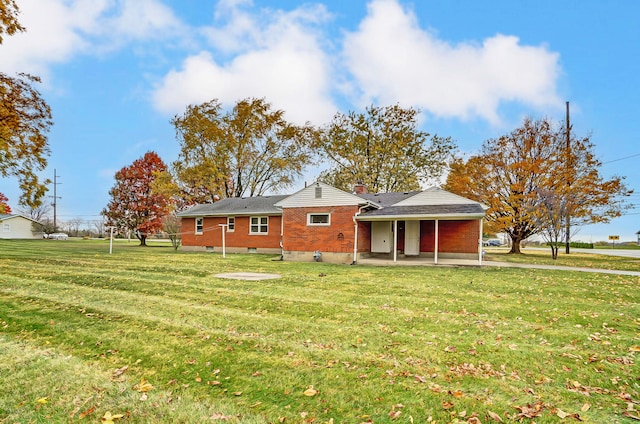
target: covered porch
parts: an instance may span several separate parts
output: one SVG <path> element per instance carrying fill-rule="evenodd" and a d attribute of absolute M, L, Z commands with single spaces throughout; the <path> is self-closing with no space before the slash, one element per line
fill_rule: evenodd
<path fill-rule="evenodd" d="M 372 214 L 364 215 L 357 218 L 360 223 L 369 225 L 370 243 L 367 250 L 365 246 L 355 247 L 359 253 L 357 262 L 361 263 L 378 260 L 385 260 L 395 264 L 400 262 L 418 264 L 416 263 L 447 264 L 482 265 L 482 235 L 484 210 L 480 215 L 476 212 L 475 216 L 457 214 L 448 216 L 438 216 L 419 214 L 412 214 L 392 216 L 383 216 L 378 209 Z"/>

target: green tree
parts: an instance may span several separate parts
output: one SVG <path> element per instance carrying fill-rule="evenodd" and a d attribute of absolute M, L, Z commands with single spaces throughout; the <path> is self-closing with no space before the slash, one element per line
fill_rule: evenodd
<path fill-rule="evenodd" d="M 16 176 L 22 193 L 18 203 L 26 206 L 37 207 L 47 190 L 48 180 L 41 181 L 36 173 L 46 168 L 50 152 L 46 135 L 52 124 L 50 108 L 32 84 L 40 81 L 38 77 L 22 73 L 13 78 L 0 72 L 0 177 Z M 0 45 L 3 40 L 3 34 L 11 35 L 24 29 L 19 23 L 17 17 L 19 10 L 14 0 L 0 0 Z"/>
<path fill-rule="evenodd" d="M 320 175 L 319 180 L 347 191 L 352 189 L 355 182 L 364 183 L 371 192 L 385 192 L 419 190 L 421 185 L 442 176 L 456 146 L 449 137 L 433 136 L 417 129 L 417 116 L 419 112 L 412 108 L 406 109 L 397 105 L 385 107 L 368 107 L 364 113 L 351 112 L 347 114 L 337 113 L 331 123 L 320 133 L 320 148 L 330 167 Z"/>
<path fill-rule="evenodd" d="M 312 160 L 312 151 L 310 147 L 314 133 L 313 128 L 309 126 L 300 127 L 286 121 L 282 110 L 272 110 L 270 104 L 263 99 L 246 99 L 237 102 L 230 112 L 223 111 L 221 103 L 216 99 L 199 105 L 188 106 L 184 114 L 172 120 L 181 149 L 178 160 L 172 164 L 173 179 L 165 178 L 168 182 L 173 181 L 174 187 L 188 203 L 214 202 L 215 196 L 226 197 L 259 196 L 271 191 L 277 191 L 290 186 Z"/>
<path fill-rule="evenodd" d="M 512 239 L 511 253 L 520 253 L 520 243 L 532 235 L 541 234 L 550 241 L 558 242 L 566 215 L 571 217 L 571 227 L 607 221 L 620 215 L 626 206 L 623 198 L 631 194 L 620 176 L 605 180 L 599 173 L 600 163 L 593 154 L 593 145 L 588 137 L 571 139 L 571 148 L 567 149 L 564 129 L 553 125 L 549 119 L 536 120 L 524 119 L 522 126 L 496 139 L 487 140 L 483 145 L 480 154 L 471 157 L 466 161 L 458 159 L 452 163 L 445 189 L 483 203 L 489 206 L 487 213 L 488 230 L 498 233 L 504 232 Z"/>
<path fill-rule="evenodd" d="M 114 226 L 119 230 L 132 231 L 139 240 L 141 246 L 145 246 L 148 235 L 154 233 L 162 228 L 164 218 L 171 210 L 170 199 L 163 195 L 154 193 L 151 187 L 156 174 L 166 170 L 166 165 L 155 152 L 147 152 L 143 157 L 135 161 L 129 166 L 123 168 L 115 174 L 116 183 L 109 192 L 111 199 L 102 213 L 107 219 L 107 225 Z"/>

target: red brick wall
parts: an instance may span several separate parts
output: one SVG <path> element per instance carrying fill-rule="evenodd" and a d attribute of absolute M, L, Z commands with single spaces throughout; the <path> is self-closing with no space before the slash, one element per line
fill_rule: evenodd
<path fill-rule="evenodd" d="M 438 225 L 439 238 L 438 249 L 439 252 L 455 253 L 477 253 L 480 234 L 479 220 L 439 220 Z M 421 235 L 420 248 L 421 252 L 434 252 L 435 221 L 421 221 Z"/>
<path fill-rule="evenodd" d="M 358 252 L 371 252 L 371 222 L 358 222 Z"/>
<path fill-rule="evenodd" d="M 249 234 L 250 217 L 246 216 L 235 216 L 235 231 L 231 232 L 226 232 L 225 241 L 227 247 L 256 248 L 279 248 L 281 237 L 281 216 L 269 216 L 268 229 L 268 234 Z M 182 218 L 182 244 L 185 246 L 209 246 L 218 247 L 222 245 L 222 237 L 221 233 L 222 229 L 218 224 L 227 224 L 227 217 L 205 217 L 203 234 L 195 234 L 195 218 Z"/>
<path fill-rule="evenodd" d="M 332 206 L 327 207 L 289 208 L 283 209 L 283 217 L 285 224 L 283 240 L 284 251 L 300 251 L 311 252 L 317 250 L 324 252 L 353 252 L 353 246 L 355 229 L 353 221 L 353 217 L 358 210 L 357 206 Z M 330 226 L 307 226 L 307 213 L 331 213 Z M 367 226 L 362 224 L 359 228 L 359 239 L 362 240 L 368 236 Z"/>

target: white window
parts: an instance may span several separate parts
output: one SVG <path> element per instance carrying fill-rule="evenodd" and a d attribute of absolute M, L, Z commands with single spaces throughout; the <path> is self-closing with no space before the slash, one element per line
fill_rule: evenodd
<path fill-rule="evenodd" d="M 228 217 L 227 220 L 227 231 L 230 232 L 234 232 L 235 230 L 235 217 Z"/>
<path fill-rule="evenodd" d="M 204 218 L 202 217 L 197 217 L 195 220 L 195 234 L 201 234 L 203 233 L 204 223 Z"/>
<path fill-rule="evenodd" d="M 312 226 L 329 226 L 331 222 L 330 221 L 330 213 L 308 213 L 307 216 L 307 225 Z"/>
<path fill-rule="evenodd" d="M 3 232 L 7 233 L 11 232 L 11 224 L 9 223 L 4 223 L 3 226 Z"/>
<path fill-rule="evenodd" d="M 256 217 L 250 217 L 250 234 L 268 234 L 268 217 L 264 216 L 260 216 Z"/>

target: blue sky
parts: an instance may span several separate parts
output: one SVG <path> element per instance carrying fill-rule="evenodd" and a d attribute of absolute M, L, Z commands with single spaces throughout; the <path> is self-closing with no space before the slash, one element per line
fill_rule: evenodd
<path fill-rule="evenodd" d="M 115 172 L 153 149 L 168 164 L 177 159 L 179 147 L 170 119 L 191 104 L 218 98 L 226 107 L 245 97 L 264 97 L 294 122 L 327 123 L 337 111 L 362 110 L 369 104 L 413 106 L 422 110 L 421 125 L 429 133 L 453 137 L 462 153 L 476 154 L 483 141 L 509 132 L 520 124 L 523 117 L 565 119 L 565 101 L 570 101 L 574 135 L 592 137 L 604 176 L 621 175 L 635 192 L 628 202 L 640 206 L 640 121 L 636 116 L 640 99 L 640 2 L 587 0 L 486 1 L 468 0 L 329 0 L 304 2 L 289 0 L 17 0 L 26 33 L 6 38 L 0 49 L 0 70 L 7 73 L 29 72 L 43 77 L 40 90 L 52 109 L 55 123 L 50 133 L 51 158 L 43 176 L 53 179 L 54 168 L 58 175 L 58 219 L 96 220 L 107 201 Z M 640 207 L 606 225 L 583 226 L 574 238 L 589 241 L 605 240 L 608 235 L 619 235 L 622 240 L 634 240 L 640 227 Z M 19 194 L 15 179 L 1 179 L 0 188 L 15 211 Z M 291 193 L 316 178 L 319 169 L 312 169 L 291 189 Z"/>

